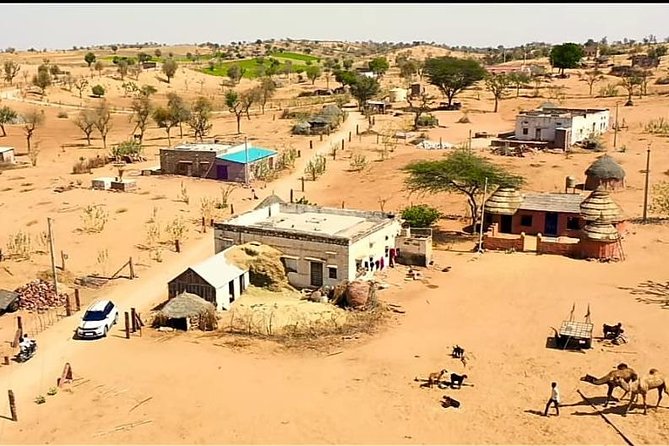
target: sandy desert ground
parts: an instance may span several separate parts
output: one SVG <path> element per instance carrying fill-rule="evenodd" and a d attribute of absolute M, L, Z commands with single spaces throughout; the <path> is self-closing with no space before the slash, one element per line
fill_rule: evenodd
<path fill-rule="evenodd" d="M 160 334 L 149 330 L 126 341 L 119 327 L 105 341 L 83 342 L 70 339 L 79 315 L 64 319 L 36 336 L 41 350 L 28 364 L 0 366 L 0 391 L 15 390 L 20 422 L 0 419 L 0 440 L 4 443 L 423 443 L 624 443 L 598 414 L 603 412 L 635 443 L 668 444 L 669 408 L 667 401 L 644 417 L 638 408 L 623 418 L 620 404 L 601 409 L 606 389 L 578 381 L 586 373 L 601 376 L 622 361 L 643 373 L 652 367 L 669 371 L 667 313 L 657 298 L 641 291 L 642 282 L 667 283 L 665 260 L 669 238 L 668 224 L 631 224 L 624 240 L 626 262 L 601 263 L 528 253 L 472 253 L 473 239 L 462 234 L 463 220 L 444 220 L 438 224 L 445 234 L 423 281 L 404 281 L 404 266 L 388 272 L 384 280 L 391 286 L 379 293 L 382 300 L 401 305 L 407 313 L 394 315 L 379 333 L 322 345 L 316 349 L 287 348 L 275 343 L 214 333 Z M 41 149 L 37 167 L 4 171 L 0 176 L 1 247 L 19 228 L 36 235 L 46 229 L 46 217 L 53 217 L 57 249 L 68 253 L 67 268 L 74 276 L 115 269 L 132 255 L 140 278 L 132 281 L 121 279 L 101 290 L 83 290 L 84 303 L 101 296 L 112 297 L 124 311 L 133 305 L 144 313 L 166 298 L 166 282 L 186 267 L 213 254 L 212 232 L 199 232 L 199 199 L 219 196 L 220 182 L 163 176 L 137 177 L 139 192 L 131 194 L 87 190 L 91 178 L 116 174 L 111 164 L 88 175 L 71 175 L 71 166 L 81 157 L 103 153 L 99 139 L 89 149 L 71 120 L 80 104 L 77 96 L 53 87 L 44 106 L 47 124 L 36 132 Z M 309 137 L 289 136 L 290 120 L 279 119 L 276 109 L 292 100 L 302 87 L 293 83 L 279 90 L 271 109 L 242 122 L 242 132 L 263 145 L 301 150 L 302 155 L 291 172 L 257 190 L 260 200 L 274 191 L 286 199 L 291 188 L 298 192 L 303 166 L 314 152 L 328 153 L 331 144 L 346 139 L 346 149 L 328 162 L 328 171 L 315 182 L 307 181 L 304 196 L 320 205 L 379 210 L 379 201 L 386 200 L 384 209 L 398 211 L 410 202 L 432 204 L 447 214 L 464 215 L 466 204 L 461 195 L 411 196 L 404 190 L 400 168 L 415 159 L 439 159 L 445 151 L 425 151 L 400 142 L 387 159 L 381 161 L 375 135 L 347 138 L 357 125 L 364 131 L 368 124 L 356 111 L 351 113 L 339 132 L 309 148 Z M 470 131 L 500 132 L 512 128 L 516 111 L 535 107 L 548 100 L 567 106 L 613 108 L 620 101 L 619 118 L 629 126 L 618 134 L 617 150 L 612 149 L 613 132 L 605 135 L 606 146 L 627 172 L 627 188 L 613 196 L 632 220 L 641 216 L 646 149 L 652 147 L 651 186 L 667 178 L 669 159 L 665 139 L 643 132 L 647 121 L 665 116 L 669 100 L 666 88 L 650 84 L 650 95 L 635 101 L 635 107 L 622 107 L 625 97 L 589 98 L 587 85 L 573 77 L 551 83 L 566 86 L 566 98 L 531 97 L 532 88 L 501 101 L 499 113 L 492 113 L 492 99 L 487 92 L 464 92 L 460 97 L 472 123 L 458 124 L 462 111 L 436 112 L 441 127 L 429 130 L 429 139 L 465 143 Z M 584 180 L 584 171 L 599 153 L 539 154 L 518 158 L 490 155 L 486 141 L 474 139 L 475 150 L 527 178 L 526 191 L 562 191 L 567 174 Z M 546 339 L 575 303 L 577 318 L 590 306 L 597 333 L 602 323 L 624 322 L 631 341 L 625 346 L 609 347 L 598 341 L 587 354 L 546 349 Z M 179 214 L 191 223 L 182 254 L 164 245 L 160 263 L 139 247 L 145 242 L 144 225 L 156 207 L 163 225 Z M 139 84 L 156 83 L 158 103 L 170 89 L 190 98 L 199 95 L 198 79 L 205 79 L 204 90 L 222 108 L 220 79 L 181 68 L 168 90 L 151 72 L 142 73 Z M 12 289 L 50 267 L 47 252 L 22 262 L 11 260 L 0 263 L 0 287 Z M 467 374 L 470 385 L 458 390 L 421 389 L 413 378 L 441 369 Z M 108 225 L 99 235 L 80 232 L 82 207 L 101 203 L 110 213 Z M 62 391 L 39 406 L 32 401 L 53 386 L 65 362 L 71 363 L 77 379 L 69 392 Z M 132 168 L 156 166 L 158 149 L 168 144 L 163 131 L 152 126 L 147 134 L 147 161 Z M 540 417 L 554 379 L 561 385 L 563 404 L 560 417 Z M 217 114 L 212 135 L 236 139 L 234 117 L 224 112 Z M 110 139 L 113 143 L 126 139 L 132 130 L 127 115 L 117 113 Z M 120 110 L 129 106 L 116 80 L 103 76 L 101 81 L 111 87 L 108 100 Z M 237 213 L 255 206 L 250 190 L 239 187 L 231 196 Z M 25 140 L 19 126 L 10 126 L 0 144 L 25 149 Z M 377 116 L 375 129 L 404 129 L 407 117 Z M 34 107 L 4 87 L 2 103 L 22 112 Z M 472 355 L 467 367 L 447 355 L 455 343 L 465 346 Z M 363 152 L 370 162 L 364 172 L 349 172 L 350 154 Z M 7 342 L 14 334 L 14 315 L 0 317 L 0 337 Z M 438 402 L 445 393 L 463 402 L 459 410 L 442 408 Z M 182 181 L 190 193 L 190 204 L 177 201 Z M 82 186 L 58 194 L 53 189 L 79 180 Z M 385 77 L 384 88 L 400 84 L 392 72 Z M 593 410 L 575 390 L 580 389 L 599 406 Z M 109 260 L 104 264 L 96 260 L 101 250 L 108 250 Z M 73 57 L 71 70 L 89 71 Z M 60 110 L 68 111 L 69 119 L 57 118 Z M 71 55 L 52 54 L 52 61 Z"/>

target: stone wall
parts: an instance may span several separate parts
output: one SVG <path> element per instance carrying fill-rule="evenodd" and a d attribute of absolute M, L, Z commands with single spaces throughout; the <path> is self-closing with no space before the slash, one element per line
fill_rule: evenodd
<path fill-rule="evenodd" d="M 506 251 L 511 249 L 522 252 L 524 249 L 525 237 L 525 233 L 521 233 L 520 235 L 504 234 L 498 232 L 498 223 L 493 223 L 483 237 L 483 249 L 488 250 L 502 250 Z"/>

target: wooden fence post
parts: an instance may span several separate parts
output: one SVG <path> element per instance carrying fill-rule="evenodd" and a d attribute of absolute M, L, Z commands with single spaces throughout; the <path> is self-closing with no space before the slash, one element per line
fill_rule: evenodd
<path fill-rule="evenodd" d="M 126 339 L 130 339 L 130 325 L 129 314 L 127 311 L 124 313 L 125 327 L 125 333 Z"/>
<path fill-rule="evenodd" d="M 130 278 L 133 279 L 136 277 L 134 272 L 134 268 L 132 258 L 131 256 L 128 263 L 130 272 Z"/>
<path fill-rule="evenodd" d="M 297 153 L 297 158 L 301 158 L 301 150 L 298 150 Z"/>
<path fill-rule="evenodd" d="M 230 211 L 231 215 L 234 215 L 234 206 L 231 202 L 230 207 Z"/>
<path fill-rule="evenodd" d="M 67 317 L 71 316 L 71 303 L 69 294 L 66 294 L 65 304 L 66 316 Z"/>
<path fill-rule="evenodd" d="M 65 265 L 66 255 L 63 250 L 60 251 L 61 257 L 61 270 L 64 271 L 65 271 Z"/>
<path fill-rule="evenodd" d="M 342 138 L 341 143 L 341 150 L 344 150 L 345 148 L 345 140 L 346 139 Z"/>
<path fill-rule="evenodd" d="M 341 206 L 342 209 L 346 208 L 345 207 L 345 203 L 346 202 L 342 201 Z"/>
<path fill-rule="evenodd" d="M 18 420 L 16 407 L 15 396 L 13 390 L 8 390 L 8 396 L 11 415 L 11 417 L 12 421 L 17 422 Z"/>
<path fill-rule="evenodd" d="M 180 245 L 179 240 L 175 240 L 175 251 L 178 253 L 182 252 L 180 250 Z"/>
<path fill-rule="evenodd" d="M 132 307 L 131 310 L 131 333 L 133 333 L 135 332 L 137 328 L 136 323 L 136 308 Z"/>
<path fill-rule="evenodd" d="M 322 143 L 323 139 L 323 134 L 320 134 L 320 140 Z"/>
<path fill-rule="evenodd" d="M 352 133 L 353 132 L 349 131 L 348 138 L 348 142 L 351 142 L 352 137 Z"/>
<path fill-rule="evenodd" d="M 359 126 L 360 125 L 356 124 L 356 135 L 359 135 Z"/>
<path fill-rule="evenodd" d="M 80 302 L 79 288 L 75 288 L 75 299 L 76 311 L 80 311 L 81 307 Z"/>
<path fill-rule="evenodd" d="M 301 191 L 304 192 L 305 190 L 305 179 L 303 176 L 299 179 L 301 179 Z"/>
<path fill-rule="evenodd" d="M 294 192 L 292 188 L 290 190 L 290 203 L 294 203 Z"/>
<path fill-rule="evenodd" d="M 23 327 L 22 320 L 21 316 L 17 316 L 17 329 L 22 332 L 23 331 Z"/>
<path fill-rule="evenodd" d="M 313 149 L 313 140 L 310 140 L 309 143 L 309 149 Z"/>
<path fill-rule="evenodd" d="M 10 365 L 10 361 L 9 356 L 4 356 L 4 365 Z"/>

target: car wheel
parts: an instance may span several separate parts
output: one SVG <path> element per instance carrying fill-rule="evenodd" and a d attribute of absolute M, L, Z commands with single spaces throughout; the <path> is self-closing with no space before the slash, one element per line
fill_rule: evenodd
<path fill-rule="evenodd" d="M 103 337 L 106 337 L 108 332 L 108 327 L 106 326 L 105 325 L 103 333 Z"/>

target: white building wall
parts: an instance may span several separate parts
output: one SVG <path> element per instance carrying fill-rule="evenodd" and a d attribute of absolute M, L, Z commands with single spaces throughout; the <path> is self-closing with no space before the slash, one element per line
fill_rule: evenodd
<path fill-rule="evenodd" d="M 358 261 L 363 267 L 365 261 L 369 261 L 370 257 L 375 261 L 383 257 L 384 261 L 384 269 L 389 266 L 389 249 L 396 247 L 396 239 L 401 230 L 401 222 L 394 220 L 390 224 L 371 234 L 355 242 L 350 246 L 349 257 L 349 264 L 348 277 L 355 278 Z"/>
<path fill-rule="evenodd" d="M 536 116 L 518 115 L 516 119 L 515 134 L 516 139 L 527 141 L 547 141 L 551 142 L 555 140 L 555 133 L 556 128 L 571 128 L 571 144 L 574 144 L 585 139 L 591 134 L 600 135 L 609 130 L 610 124 L 610 114 L 609 110 L 605 110 L 596 112 L 579 115 L 570 116 L 566 114 L 559 116 Z M 537 139 L 537 129 L 541 130 L 540 137 Z M 527 133 L 522 130 L 527 128 Z"/>
<path fill-rule="evenodd" d="M 216 290 L 216 304 L 217 310 L 229 310 L 232 303 L 240 298 L 243 292 L 241 288 L 240 278 L 243 278 L 245 287 L 248 287 L 249 283 L 249 273 L 247 270 L 245 273 L 232 279 L 233 285 L 233 296 L 230 295 L 229 282 Z"/>
<path fill-rule="evenodd" d="M 571 144 L 574 144 L 585 139 L 592 134 L 601 135 L 609 130 L 610 120 L 610 112 L 607 110 L 590 114 L 584 115 L 580 115 L 572 117 L 572 129 Z"/>

